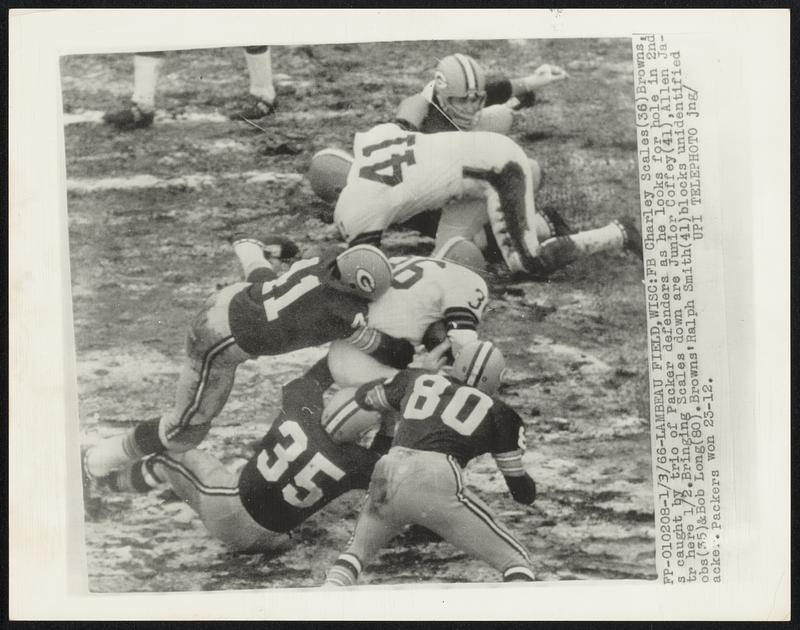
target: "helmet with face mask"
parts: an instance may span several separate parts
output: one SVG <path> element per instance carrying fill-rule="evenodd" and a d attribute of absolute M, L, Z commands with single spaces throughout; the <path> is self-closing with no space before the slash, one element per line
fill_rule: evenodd
<path fill-rule="evenodd" d="M 433 96 L 434 104 L 441 108 L 443 114 L 447 117 L 461 129 L 466 130 L 472 129 L 477 123 L 486 98 L 486 81 L 484 71 L 473 58 L 463 54 L 455 54 L 442 58 L 437 67 L 433 83 Z"/>

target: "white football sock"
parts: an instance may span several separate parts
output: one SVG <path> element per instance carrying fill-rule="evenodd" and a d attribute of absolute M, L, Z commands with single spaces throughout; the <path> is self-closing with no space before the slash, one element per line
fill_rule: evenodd
<path fill-rule="evenodd" d="M 555 235 L 550 224 L 541 213 L 537 213 L 533 220 L 535 232 L 538 238 L 539 242 L 543 242 Z"/>
<path fill-rule="evenodd" d="M 155 92 L 161 66 L 163 65 L 163 56 L 155 56 L 134 54 L 134 92 L 131 100 L 138 105 L 142 110 L 151 111 L 155 108 Z"/>
<path fill-rule="evenodd" d="M 129 454 L 125 447 L 128 436 L 127 432 L 106 439 L 97 445 L 89 449 L 86 455 L 86 466 L 89 473 L 93 476 L 98 478 L 103 477 L 120 468 L 126 464 L 136 459 Z"/>
<path fill-rule="evenodd" d="M 621 228 L 615 223 L 611 223 L 604 227 L 572 234 L 570 236 L 580 252 L 584 254 L 592 254 L 603 251 L 622 249 L 624 244 L 624 234 Z"/>
<path fill-rule="evenodd" d="M 234 251 L 240 262 L 243 268 L 244 276 L 246 279 L 254 269 L 264 268 L 272 269 L 271 265 L 264 257 L 263 249 L 259 245 L 252 241 L 243 240 L 235 243 L 233 246 Z"/>
<path fill-rule="evenodd" d="M 269 46 L 265 52 L 256 54 L 249 53 L 245 50 L 245 54 L 250 80 L 250 94 L 270 103 L 274 101 L 276 96 L 272 78 L 271 57 L 271 52 Z"/>

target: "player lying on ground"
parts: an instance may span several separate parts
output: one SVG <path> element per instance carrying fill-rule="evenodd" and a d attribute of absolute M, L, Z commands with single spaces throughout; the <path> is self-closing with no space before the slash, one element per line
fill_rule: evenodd
<path fill-rule="evenodd" d="M 355 135 L 354 144 L 355 159 L 335 208 L 334 219 L 345 241 L 352 245 L 366 243 L 379 246 L 384 231 L 391 225 L 402 223 L 421 213 L 438 208 L 442 210 L 436 234 L 436 247 L 440 247 L 453 236 L 460 236 L 473 241 L 484 251 L 495 242 L 509 271 L 543 276 L 583 256 L 602 251 L 628 249 L 641 256 L 641 237 L 632 218 L 622 218 L 601 228 L 565 235 L 552 220 L 537 212 L 534 200 L 533 175 L 525 152 L 509 137 L 489 132 L 447 132 L 432 134 L 408 133 L 392 122 Z"/>
<path fill-rule="evenodd" d="M 443 58 L 437 66 L 434 79 L 422 91 L 403 100 L 394 116 L 394 122 L 406 130 L 424 133 L 435 133 L 445 131 L 490 131 L 507 135 L 511 128 L 514 110 L 533 105 L 535 101 L 534 90 L 553 82 L 565 79 L 568 75 L 556 66 L 542 65 L 529 77 L 510 80 L 502 76 L 494 76 L 487 80 L 483 70 L 472 57 L 460 53 Z M 330 147 L 319 152 L 312 158 L 308 176 L 312 187 L 323 200 L 334 204 L 344 186 L 353 160 L 352 155 Z M 534 189 L 537 190 L 542 178 L 540 166 L 536 160 L 530 159 L 534 178 Z M 412 222 L 416 226 L 421 220 L 416 219 Z"/>
<path fill-rule="evenodd" d="M 323 401 L 321 388 L 314 380 L 299 378 L 283 387 L 282 408 L 248 463 L 237 472 L 232 472 L 217 459 L 205 451 L 194 449 L 183 452 L 163 452 L 132 463 L 104 479 L 105 486 L 114 491 L 147 492 L 166 482 L 200 517 L 209 532 L 235 552 L 250 553 L 283 551 L 291 544 L 286 534 L 337 497 L 353 489 L 366 489 L 374 465 L 381 453 L 353 444 L 335 444 L 319 425 Z"/>
<path fill-rule="evenodd" d="M 472 57 L 462 54 L 454 54 L 443 58 L 437 66 L 433 80 L 424 87 L 422 91 L 403 100 L 397 110 L 394 120 L 409 130 L 430 133 L 445 131 L 491 131 L 504 134 L 509 133 L 513 120 L 512 111 L 521 107 L 533 106 L 535 99 L 534 91 L 551 83 L 568 78 L 568 74 L 561 68 L 546 64 L 542 65 L 532 74 L 524 78 L 510 79 L 498 74 L 487 78 L 483 68 Z"/>
<path fill-rule="evenodd" d="M 155 111 L 155 97 L 156 87 L 165 55 L 162 51 L 133 54 L 134 70 L 134 89 L 130 104 L 122 109 L 104 114 L 104 122 L 120 129 L 135 129 L 148 127 L 153 123 Z M 240 104 L 236 110 L 230 113 L 231 118 L 253 120 L 262 118 L 272 113 L 275 109 L 276 97 L 272 79 L 271 54 L 268 46 L 244 47 L 250 83 L 250 97 L 247 103 Z"/>
<path fill-rule="evenodd" d="M 517 413 L 492 395 L 497 389 L 504 366 L 502 354 L 489 342 L 482 341 L 465 346 L 457 356 L 450 376 L 414 369 L 404 370 L 387 382 L 380 380 L 360 386 L 353 400 L 353 406 L 368 410 L 395 410 L 402 416 L 389 452 L 379 460 L 372 475 L 367 498 L 347 548 L 327 574 L 326 584 L 340 586 L 355 585 L 362 570 L 382 547 L 406 525 L 417 524 L 434 532 L 450 543 L 483 560 L 501 572 L 505 581 L 518 580 L 532 581 L 534 577 L 527 550 L 497 519 L 482 501 L 463 485 L 462 469 L 472 459 L 488 451 L 492 454 L 515 500 L 526 505 L 533 504 L 537 486 L 522 466 L 524 451 L 524 424 Z"/>
<path fill-rule="evenodd" d="M 298 261 L 280 277 L 268 266 L 261 264 L 248 271 L 247 281 L 234 284 L 213 295 L 193 321 L 187 340 L 187 358 L 178 383 L 174 411 L 157 421 L 140 422 L 128 433 L 112 437 L 87 450 L 83 462 L 88 477 L 99 478 L 129 462 L 150 454 L 166 451 L 182 452 L 197 446 L 207 434 L 212 420 L 220 413 L 232 389 L 238 365 L 249 359 L 282 354 L 344 338 L 368 353 L 394 352 L 399 345 L 403 350 L 410 344 L 381 334 L 367 325 L 368 304 L 385 292 L 391 281 L 391 266 L 382 252 L 370 245 L 343 251 L 335 250 L 318 257 Z M 241 261 L 263 255 L 260 243 L 244 240 L 237 243 Z"/>

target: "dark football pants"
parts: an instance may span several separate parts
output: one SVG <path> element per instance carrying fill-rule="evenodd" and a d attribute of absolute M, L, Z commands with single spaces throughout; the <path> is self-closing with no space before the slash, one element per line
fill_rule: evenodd
<path fill-rule="evenodd" d="M 238 488 L 238 473 L 230 472 L 218 459 L 203 451 L 193 449 L 182 453 L 166 453 L 153 456 L 153 467 L 155 474 L 161 479 L 168 481 L 178 496 L 183 500 L 198 514 L 208 531 L 234 551 L 244 553 L 272 552 L 289 548 L 289 536 L 265 529 L 254 520 L 242 505 Z"/>
<path fill-rule="evenodd" d="M 226 403 L 234 383 L 236 370 L 239 364 L 255 357 L 247 353 L 237 345 L 231 333 L 228 315 L 228 308 L 232 297 L 250 285 L 246 283 L 237 283 L 223 289 L 208 299 L 204 307 L 192 322 L 186 345 L 187 358 L 178 381 L 175 405 L 172 413 L 161 418 L 159 425 L 159 437 L 166 450 L 177 452 L 185 451 L 198 445 L 208 432 L 211 422 L 220 412 Z"/>
<path fill-rule="evenodd" d="M 460 467 L 453 457 L 442 454 L 394 446 L 388 454 L 379 460 L 374 470 L 367 497 L 346 552 L 355 555 L 365 567 L 378 551 L 407 524 L 416 524 L 426 527 L 457 547 L 484 561 L 503 573 L 511 567 L 531 567 L 528 551 L 496 519 L 486 504 L 464 486 Z"/>

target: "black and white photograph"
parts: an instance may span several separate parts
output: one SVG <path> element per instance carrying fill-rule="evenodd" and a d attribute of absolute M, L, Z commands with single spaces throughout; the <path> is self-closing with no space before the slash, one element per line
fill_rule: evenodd
<path fill-rule="evenodd" d="M 62 57 L 61 68 L 89 590 L 104 592 L 249 589 L 260 587 L 541 580 L 655 579 L 644 299 L 630 39 L 599 39 L 400 42 L 304 46 L 263 46 Z"/>
<path fill-rule="evenodd" d="M 206 9 L 10 9 L 9 14 L 9 339 L 9 620 L 395 620 L 788 620 L 790 608 L 789 10 L 667 9 Z"/>

